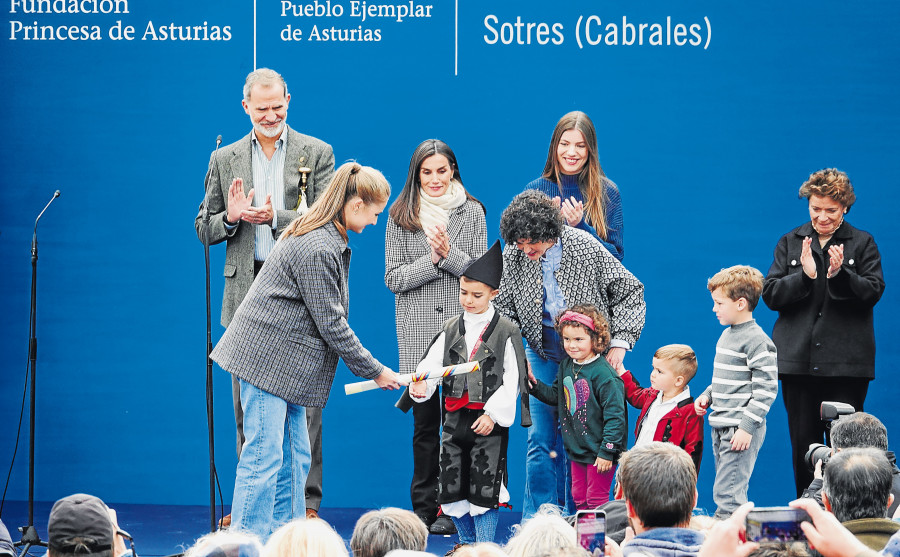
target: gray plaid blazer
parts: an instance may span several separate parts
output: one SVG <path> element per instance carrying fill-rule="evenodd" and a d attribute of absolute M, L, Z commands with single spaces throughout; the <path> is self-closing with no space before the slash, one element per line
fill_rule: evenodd
<path fill-rule="evenodd" d="M 279 240 L 211 356 L 224 370 L 245 381 L 290 403 L 313 407 L 325 407 L 340 356 L 353 373 L 368 380 L 377 376 L 385 369 L 360 342 L 347 323 L 349 304 L 348 277 L 350 250 L 332 222 L 299 237 L 289 236 Z"/>
<path fill-rule="evenodd" d="M 221 316 L 222 325 L 227 327 L 254 279 L 254 252 L 255 236 L 254 225 L 241 221 L 235 229 L 227 230 L 223 222 L 227 209 L 228 192 L 234 178 L 242 178 L 245 195 L 252 188 L 251 135 L 249 134 L 240 140 L 219 149 L 218 154 L 212 154 L 210 160 L 209 208 L 210 214 L 209 236 L 211 245 L 226 241 L 226 255 L 224 267 L 225 283 Z M 279 210 L 277 215 L 278 229 L 273 231 L 276 239 L 299 214 L 296 208 L 299 203 L 301 176 L 298 168 L 305 166 L 312 169 L 307 182 L 307 196 L 310 206 L 328 186 L 333 175 L 334 155 L 330 145 L 316 138 L 299 133 L 285 125 L 287 144 L 283 174 L 285 210 Z M 201 204 L 195 222 L 195 227 L 199 240 L 203 241 L 205 230 Z"/>
<path fill-rule="evenodd" d="M 644 285 L 614 257 L 590 233 L 564 225 L 561 236 L 562 256 L 556 278 L 568 304 L 593 304 L 609 321 L 611 338 L 626 341 L 632 348 L 640 336 L 645 322 L 646 307 L 643 295 Z M 504 266 L 500 292 L 494 303 L 498 310 L 520 326 L 523 336 L 534 351 L 546 358 L 542 342 L 543 280 L 540 261 L 533 261 L 513 245 L 507 244 L 504 249 Z"/>
<path fill-rule="evenodd" d="M 395 294 L 396 328 L 400 357 L 399 373 L 412 373 L 444 322 L 462 312 L 459 302 L 459 277 L 473 259 L 480 257 L 487 249 L 487 235 L 484 209 L 479 202 L 468 200 L 450 214 L 448 228 L 451 250 L 448 256 L 436 265 L 432 263 L 430 246 L 423 230 L 411 232 L 400 227 L 390 218 L 387 223 L 385 245 L 385 284 Z"/>

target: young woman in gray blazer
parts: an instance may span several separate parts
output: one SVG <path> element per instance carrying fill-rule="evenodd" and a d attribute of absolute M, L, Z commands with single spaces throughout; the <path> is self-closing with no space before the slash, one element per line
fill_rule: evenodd
<path fill-rule="evenodd" d="M 244 420 L 245 440 L 237 467 L 231 529 L 250 531 L 264 541 L 283 523 L 305 516 L 304 485 L 311 461 L 305 407 L 325 407 L 340 357 L 355 375 L 376 381 L 382 389 L 399 389 L 396 374 L 378 361 L 360 342 L 347 323 L 349 300 L 348 282 L 350 255 L 347 234 L 348 229 L 360 234 L 367 225 L 375 224 L 389 197 L 391 187 L 379 171 L 348 162 L 337 170 L 331 183 L 307 214 L 293 221 L 276 244 L 211 356 L 214 361 L 239 379 Z"/>
<path fill-rule="evenodd" d="M 440 140 L 430 139 L 421 143 L 412 155 L 404 188 L 390 209 L 386 228 L 385 283 L 396 296 L 396 326 L 400 357 L 400 373 L 412 373 L 434 337 L 447 319 L 461 313 L 458 297 L 460 276 L 471 261 L 481 256 L 488 249 L 484 206 L 463 187 L 455 155 L 448 145 Z M 411 487 L 411 499 L 414 512 L 437 534 L 451 534 L 455 532 L 450 519 L 436 517 L 441 415 L 441 397 L 432 397 L 431 401 L 413 406 L 414 423 L 413 444 L 414 469 Z M 398 404 L 405 412 L 413 405 L 406 392 Z"/>

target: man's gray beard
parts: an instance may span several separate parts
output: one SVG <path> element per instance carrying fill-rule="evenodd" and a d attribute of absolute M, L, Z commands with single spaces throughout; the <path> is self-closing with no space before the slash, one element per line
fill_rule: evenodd
<path fill-rule="evenodd" d="M 264 136 L 268 138 L 274 138 L 279 136 L 283 130 L 286 120 L 286 116 L 280 124 L 276 129 L 271 131 L 258 123 L 254 124 L 254 128 L 257 133 Z"/>

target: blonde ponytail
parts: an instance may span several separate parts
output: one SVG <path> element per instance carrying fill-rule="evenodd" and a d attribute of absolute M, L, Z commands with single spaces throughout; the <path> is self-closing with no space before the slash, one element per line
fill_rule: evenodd
<path fill-rule="evenodd" d="M 347 238 L 346 227 L 343 221 L 343 210 L 346 204 L 355 197 L 359 197 L 366 205 L 374 203 L 386 202 L 390 195 L 390 185 L 379 170 L 350 161 L 344 164 L 336 170 L 331 182 L 307 213 L 297 218 L 287 227 L 282 236 L 301 236 L 332 221 L 343 237 Z"/>

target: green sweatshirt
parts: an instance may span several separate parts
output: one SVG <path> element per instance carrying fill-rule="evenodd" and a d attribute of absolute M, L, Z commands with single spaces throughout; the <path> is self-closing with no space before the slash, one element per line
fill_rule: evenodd
<path fill-rule="evenodd" d="M 564 444 L 570 460 L 584 464 L 593 464 L 597 457 L 612 461 L 616 460 L 619 453 L 625 449 L 627 442 L 627 424 L 623 381 L 602 356 L 582 367 L 567 356 L 560 364 L 557 377 L 552 386 L 539 382 L 529 392 L 545 404 L 557 405 Z"/>

